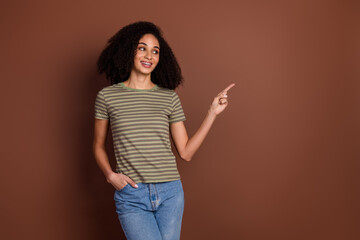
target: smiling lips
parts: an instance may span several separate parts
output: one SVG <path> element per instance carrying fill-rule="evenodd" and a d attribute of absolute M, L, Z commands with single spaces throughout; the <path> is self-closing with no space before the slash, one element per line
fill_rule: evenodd
<path fill-rule="evenodd" d="M 144 67 L 149 68 L 152 66 L 152 63 L 144 61 L 141 61 L 141 63 Z"/>

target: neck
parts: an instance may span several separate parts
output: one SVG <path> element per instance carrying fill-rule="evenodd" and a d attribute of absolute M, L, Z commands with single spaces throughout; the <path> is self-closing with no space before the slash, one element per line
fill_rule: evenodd
<path fill-rule="evenodd" d="M 154 87 L 155 85 L 151 80 L 151 74 L 146 75 L 138 73 L 134 71 L 131 71 L 130 75 L 128 79 L 129 80 L 124 81 L 125 86 L 130 87 L 128 88 L 143 89 L 150 89 Z"/>

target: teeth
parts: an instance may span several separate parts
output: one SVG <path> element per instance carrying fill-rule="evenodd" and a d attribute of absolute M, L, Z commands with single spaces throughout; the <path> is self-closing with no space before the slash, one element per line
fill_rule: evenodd
<path fill-rule="evenodd" d="M 141 63 L 149 66 L 151 66 L 151 63 L 143 62 Z"/>

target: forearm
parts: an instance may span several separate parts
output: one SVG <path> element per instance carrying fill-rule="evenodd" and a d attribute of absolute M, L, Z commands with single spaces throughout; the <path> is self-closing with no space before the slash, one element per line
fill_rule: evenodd
<path fill-rule="evenodd" d="M 94 145 L 93 150 L 94 156 L 97 163 L 97 164 L 105 176 L 108 182 L 110 175 L 114 173 L 111 168 L 109 161 L 108 156 L 106 152 L 105 147 L 95 146 Z"/>
<path fill-rule="evenodd" d="M 199 128 L 195 133 L 187 142 L 183 156 L 181 157 L 189 162 L 199 148 L 207 135 L 210 129 L 216 118 L 216 114 L 213 111 L 209 110 Z"/>

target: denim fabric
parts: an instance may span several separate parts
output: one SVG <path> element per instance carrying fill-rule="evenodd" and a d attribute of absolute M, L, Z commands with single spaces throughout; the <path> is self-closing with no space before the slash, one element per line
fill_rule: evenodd
<path fill-rule="evenodd" d="M 116 211 L 127 240 L 176 240 L 180 239 L 181 225 L 184 208 L 184 194 L 181 180 L 175 180 L 175 181 L 156 183 L 137 183 L 138 188 L 134 188 L 129 184 L 120 190 L 115 190 L 114 197 L 116 207 Z"/>

